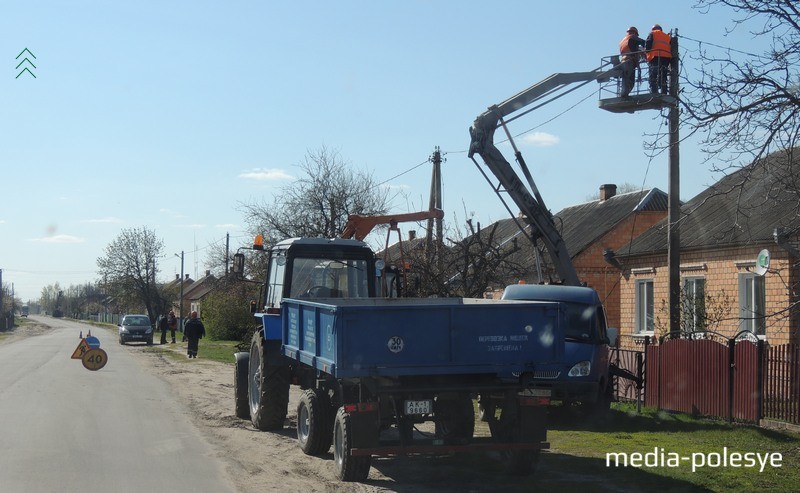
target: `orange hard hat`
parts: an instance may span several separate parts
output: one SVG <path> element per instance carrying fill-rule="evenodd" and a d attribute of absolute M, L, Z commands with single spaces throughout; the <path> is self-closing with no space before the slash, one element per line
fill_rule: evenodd
<path fill-rule="evenodd" d="M 632 34 L 639 35 L 638 30 L 636 27 L 632 26 L 628 28 L 627 33 Z"/>

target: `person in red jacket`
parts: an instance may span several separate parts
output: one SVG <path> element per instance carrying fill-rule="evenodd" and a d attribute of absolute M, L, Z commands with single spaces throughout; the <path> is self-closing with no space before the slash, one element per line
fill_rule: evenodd
<path fill-rule="evenodd" d="M 659 24 L 655 24 L 652 28 L 645 43 L 646 53 L 649 69 L 649 83 L 651 93 L 657 94 L 660 92 L 666 95 L 669 91 L 668 76 L 670 69 L 672 55 L 671 50 L 671 36 L 663 31 Z"/>
<path fill-rule="evenodd" d="M 642 55 L 642 51 L 645 46 L 645 41 L 639 37 L 638 29 L 632 25 L 627 31 L 627 35 L 619 42 L 622 69 L 623 73 L 622 78 L 622 86 L 621 97 L 627 97 L 633 88 L 635 81 L 635 73 Z"/>

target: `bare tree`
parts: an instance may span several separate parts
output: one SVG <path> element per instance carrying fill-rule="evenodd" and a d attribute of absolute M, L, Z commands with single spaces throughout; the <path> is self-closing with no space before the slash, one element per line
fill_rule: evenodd
<path fill-rule="evenodd" d="M 100 275 L 106 279 L 110 292 L 129 308 L 141 307 L 143 305 L 152 321 L 162 311 L 165 304 L 164 298 L 160 293 L 156 284 L 156 259 L 162 255 L 163 241 L 155 236 L 155 232 L 146 227 L 122 230 L 119 236 L 104 249 L 105 256 L 96 259 Z"/>
<path fill-rule="evenodd" d="M 791 150 L 796 147 L 800 133 L 800 94 L 797 68 L 800 64 L 800 12 L 796 0 L 698 0 L 695 7 L 708 14 L 717 14 L 723 7 L 734 11 L 730 32 L 747 29 L 753 38 L 769 36 L 771 40 L 770 49 L 760 54 L 748 53 L 701 43 L 699 51 L 693 56 L 699 60 L 697 72 L 686 73 L 681 82 L 683 90 L 681 98 L 685 109 L 682 125 L 701 134 L 703 150 L 707 153 L 713 169 L 727 172 L 730 168 L 746 165 L 777 150 Z"/>
<path fill-rule="evenodd" d="M 410 247 L 406 257 L 410 267 L 406 282 L 409 296 L 446 296 L 483 297 L 488 289 L 506 285 L 509 278 L 518 279 L 526 272 L 524 266 L 515 262 L 515 254 L 519 249 L 515 241 L 501 243 L 498 233 L 498 222 L 486 228 L 467 220 L 463 228 L 449 231 L 446 246 L 440 250 L 441 260 L 425 253 L 424 242 L 420 239 Z"/>
<path fill-rule="evenodd" d="M 340 157 L 339 153 L 323 146 L 316 150 L 309 150 L 299 167 L 303 175 L 292 183 L 282 188 L 280 195 L 271 204 L 251 203 L 241 205 L 249 230 L 254 234 L 260 233 L 268 236 L 265 240 L 269 243 L 286 238 L 297 237 L 323 237 L 330 238 L 338 236 L 346 223 L 349 214 L 375 215 L 386 213 L 390 200 L 387 190 L 379 188 L 370 173 L 354 170 Z"/>

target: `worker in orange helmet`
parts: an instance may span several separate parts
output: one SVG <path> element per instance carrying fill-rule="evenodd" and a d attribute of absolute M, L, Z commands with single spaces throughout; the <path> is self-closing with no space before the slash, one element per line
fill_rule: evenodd
<path fill-rule="evenodd" d="M 622 87 L 621 96 L 626 98 L 634 87 L 635 79 L 635 74 L 645 46 L 645 41 L 639 37 L 638 29 L 632 25 L 628 29 L 624 38 L 620 41 L 619 46 L 621 58 L 622 74 Z"/>
<path fill-rule="evenodd" d="M 651 93 L 658 94 L 668 94 L 668 76 L 670 69 L 672 55 L 671 50 L 671 37 L 668 33 L 664 33 L 660 25 L 655 24 L 647 38 L 645 45 L 646 51 L 646 56 L 649 68 L 649 84 Z"/>

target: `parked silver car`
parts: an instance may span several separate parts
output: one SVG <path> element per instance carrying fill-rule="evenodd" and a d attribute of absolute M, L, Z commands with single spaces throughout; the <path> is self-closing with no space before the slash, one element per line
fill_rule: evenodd
<path fill-rule="evenodd" d="M 153 345 L 153 337 L 154 329 L 152 323 L 147 315 L 125 315 L 122 319 L 118 327 L 119 331 L 119 342 L 122 346 L 128 342 L 134 341 L 145 342 L 149 345 Z"/>

